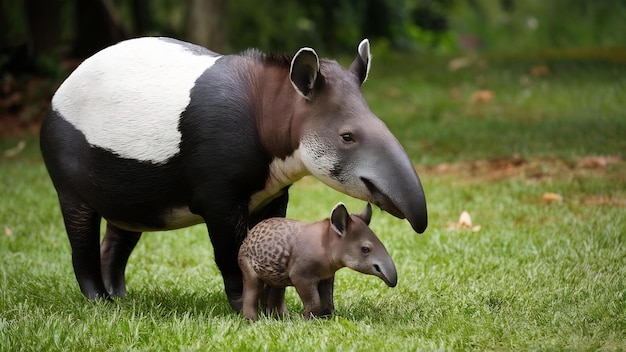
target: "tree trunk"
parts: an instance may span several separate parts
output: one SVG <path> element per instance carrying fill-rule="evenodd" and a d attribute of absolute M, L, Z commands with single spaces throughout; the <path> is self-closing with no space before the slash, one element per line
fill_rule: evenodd
<path fill-rule="evenodd" d="M 76 32 L 76 37 L 74 45 L 74 54 L 79 57 L 87 57 L 106 47 L 129 37 L 121 25 L 113 3 L 107 0 L 75 0 Z"/>
<path fill-rule="evenodd" d="M 186 31 L 187 39 L 191 42 L 208 48 L 214 51 L 219 52 L 224 49 L 224 25 L 223 16 L 224 0 L 188 0 Z"/>
<path fill-rule="evenodd" d="M 44 54 L 49 54 L 59 49 L 60 44 L 59 18 L 62 1 L 56 0 L 45 1 L 37 0 L 26 0 L 26 12 L 29 25 L 32 53 L 35 57 Z"/>

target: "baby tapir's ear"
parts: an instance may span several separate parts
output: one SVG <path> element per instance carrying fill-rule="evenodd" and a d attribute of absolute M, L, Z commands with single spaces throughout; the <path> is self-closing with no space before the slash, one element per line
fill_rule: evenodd
<path fill-rule="evenodd" d="M 345 234 L 349 225 L 350 217 L 346 208 L 343 203 L 338 203 L 331 212 L 330 221 L 331 226 L 334 231 L 342 238 Z"/>
<path fill-rule="evenodd" d="M 368 225 L 369 225 L 371 220 L 372 214 L 372 208 L 369 202 L 366 206 L 362 213 L 357 215 L 360 218 Z"/>

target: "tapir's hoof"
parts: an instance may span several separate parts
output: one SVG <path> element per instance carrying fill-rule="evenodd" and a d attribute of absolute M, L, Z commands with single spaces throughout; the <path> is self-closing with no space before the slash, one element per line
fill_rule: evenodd
<path fill-rule="evenodd" d="M 86 282 L 81 286 L 81 290 L 84 295 L 91 301 L 112 301 L 111 296 L 104 288 L 100 289 L 96 289 L 90 282 Z"/>
<path fill-rule="evenodd" d="M 113 297 L 107 293 L 105 294 L 95 294 L 95 293 L 87 296 L 88 300 L 92 302 L 100 301 L 107 302 L 113 302 Z"/>
<path fill-rule="evenodd" d="M 322 318 L 329 318 L 333 316 L 334 310 L 332 309 L 322 309 L 317 316 L 317 317 Z"/>

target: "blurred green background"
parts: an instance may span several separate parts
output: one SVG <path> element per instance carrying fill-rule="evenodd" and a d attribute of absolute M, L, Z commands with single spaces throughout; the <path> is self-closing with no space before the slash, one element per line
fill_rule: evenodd
<path fill-rule="evenodd" d="M 457 56 L 472 58 L 488 56 L 515 60 L 532 58 L 588 60 L 615 63 L 626 63 L 626 0 L 585 1 L 581 0 L 366 0 L 320 1 L 286 0 L 248 1 L 244 0 L 0 0 L 0 137 L 37 125 L 55 88 L 81 60 L 107 46 L 128 38 L 147 35 L 169 36 L 199 44 L 221 53 L 230 53 L 253 47 L 272 52 L 294 52 L 302 46 L 312 46 L 324 56 L 352 55 L 358 42 L 366 36 L 371 40 L 378 67 L 382 67 L 390 55 L 401 53 L 417 58 L 431 57 L 448 59 Z M 452 68 L 464 67 L 467 63 L 462 60 L 451 64 L 461 64 Z"/>
<path fill-rule="evenodd" d="M 320 1 L 286 0 L 251 1 L 247 0 L 19 0 L 0 0 L 0 67 L 4 69 L 23 69 L 30 65 L 46 70 L 54 69 L 55 59 L 71 56 L 83 58 L 106 46 L 127 38 L 145 35 L 166 35 L 193 42 L 226 53 L 253 47 L 266 51 L 292 51 L 304 45 L 314 47 L 323 53 L 336 54 L 353 50 L 354 45 L 364 37 L 369 37 L 375 45 L 393 50 L 431 54 L 451 54 L 470 51 L 481 52 L 501 52 L 525 54 L 532 52 L 554 52 L 560 50 L 583 52 L 625 47 L 626 0 L 585 1 L 581 0 L 366 0 Z"/>

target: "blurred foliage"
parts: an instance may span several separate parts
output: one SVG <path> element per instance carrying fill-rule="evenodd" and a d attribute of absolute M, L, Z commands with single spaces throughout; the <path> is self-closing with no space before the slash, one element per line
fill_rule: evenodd
<path fill-rule="evenodd" d="M 450 38 L 445 13 L 452 4 L 452 0 L 346 0 L 342 1 L 324 0 L 315 2 L 298 0 L 288 2 L 276 0 L 269 0 L 261 4 L 244 1 L 230 1 L 227 10 L 229 42 L 232 48 L 237 50 L 252 46 L 257 46 L 263 49 L 289 51 L 304 45 L 314 46 L 321 51 L 334 53 L 347 52 L 352 53 L 356 44 L 365 37 L 383 43 L 384 46 L 398 50 L 410 50 L 443 46 L 451 47 L 448 41 L 440 38 Z"/>
<path fill-rule="evenodd" d="M 455 55 L 462 53 L 506 52 L 521 53 L 578 48 L 593 50 L 626 47 L 626 0 L 585 1 L 581 0 L 334 0 L 307 1 L 303 0 L 272 0 L 260 1 L 238 0 L 205 0 L 216 5 L 220 14 L 206 13 L 207 21 L 216 21 L 217 26 L 190 26 L 190 14 L 201 10 L 197 0 L 0 0 L 0 71 L 35 71 L 51 77 L 63 76 L 61 58 L 74 57 L 81 59 L 106 46 L 125 38 L 147 35 L 169 36 L 198 43 L 220 52 L 229 53 L 252 47 L 275 52 L 292 52 L 302 46 L 310 46 L 327 55 L 353 53 L 355 45 L 363 38 L 369 37 L 378 56 L 389 52 L 402 51 L 428 55 L 432 54 Z M 200 42 L 198 31 L 219 30 L 220 43 Z"/>
<path fill-rule="evenodd" d="M 449 7 L 450 30 L 459 35 L 460 49 L 496 52 L 508 52 L 523 53 L 529 51 L 541 51 L 568 48 L 626 48 L 626 0 L 616 0 L 589 1 L 581 0 L 566 0 L 482 1 L 466 1 L 455 1 L 455 6 Z"/>

